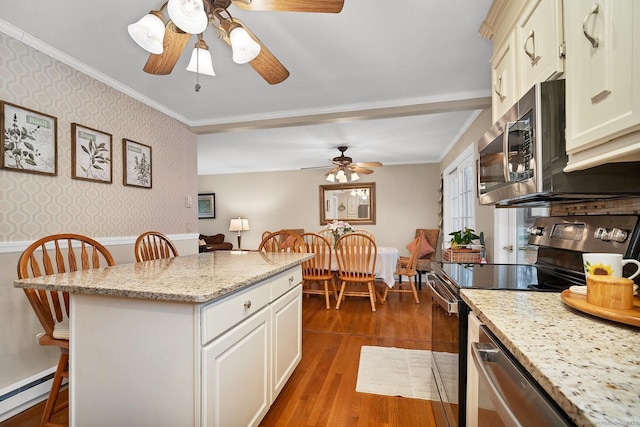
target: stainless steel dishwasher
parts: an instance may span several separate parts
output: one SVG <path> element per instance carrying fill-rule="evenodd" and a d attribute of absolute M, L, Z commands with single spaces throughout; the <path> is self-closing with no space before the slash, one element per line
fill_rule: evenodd
<path fill-rule="evenodd" d="M 512 358 L 510 354 L 501 346 L 484 325 L 480 325 L 479 340 L 471 343 L 471 354 L 478 376 L 478 399 L 477 408 L 470 408 L 471 412 L 476 414 L 478 427 L 485 427 L 512 426 L 516 427 L 563 426 L 570 426 L 574 425 L 539 386 Z"/>

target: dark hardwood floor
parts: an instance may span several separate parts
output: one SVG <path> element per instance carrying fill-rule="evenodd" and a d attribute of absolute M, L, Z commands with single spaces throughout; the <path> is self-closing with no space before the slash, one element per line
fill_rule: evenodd
<path fill-rule="evenodd" d="M 371 345 L 430 350 L 430 325 L 431 301 L 427 292 L 423 290 L 419 292 L 421 303 L 416 305 L 411 294 L 390 293 L 386 304 L 377 306 L 377 311 L 372 313 L 368 298 L 347 297 L 339 310 L 325 308 L 323 296 L 303 297 L 303 359 L 262 422 L 260 427 L 283 426 L 368 426 L 427 427 L 435 425 L 429 401 L 424 400 L 359 393 L 355 391 L 361 345 Z M 0 424 L 0 427 L 37 427 L 39 423 L 44 404 L 42 403 Z M 56 421 L 67 422 L 68 416 L 65 410 Z"/>

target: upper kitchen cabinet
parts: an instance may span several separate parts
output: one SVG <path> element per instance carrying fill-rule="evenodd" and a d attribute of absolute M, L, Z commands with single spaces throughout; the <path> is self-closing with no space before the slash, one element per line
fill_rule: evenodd
<path fill-rule="evenodd" d="M 562 0 L 495 0 L 492 5 L 486 18 L 481 27 L 480 32 L 483 37 L 493 41 L 494 51 L 491 59 L 492 75 L 492 118 L 494 123 L 523 95 L 536 83 L 558 77 L 564 73 Z"/>
<path fill-rule="evenodd" d="M 566 71 L 567 105 L 567 151 L 570 159 L 565 171 L 580 170 L 611 162 L 640 160 L 640 3 L 636 0 L 571 0 L 565 1 Z"/>
<path fill-rule="evenodd" d="M 545 81 L 561 75 L 564 71 L 564 42 L 562 18 L 562 0 L 536 0 L 529 3 L 520 18 L 516 26 L 517 44 L 518 49 L 516 49 L 520 88 L 519 92 L 520 96 L 525 94 L 535 83 Z"/>
<path fill-rule="evenodd" d="M 494 124 L 517 100 L 518 87 L 517 80 L 516 55 L 514 50 L 515 38 L 512 33 L 495 52 L 491 59 L 492 93 L 492 117 Z"/>

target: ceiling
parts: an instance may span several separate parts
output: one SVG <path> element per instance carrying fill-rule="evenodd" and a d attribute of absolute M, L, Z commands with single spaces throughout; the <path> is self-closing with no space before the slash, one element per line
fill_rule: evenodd
<path fill-rule="evenodd" d="M 126 27 L 151 10 L 159 10 L 163 0 L 102 0 L 96 1 L 64 0 L 0 0 L 0 31 L 5 32 L 187 124 L 198 134 L 198 174 L 210 174 L 283 170 L 329 165 L 329 159 L 340 154 L 336 147 L 346 145 L 354 162 L 380 161 L 386 165 L 438 162 L 482 108 L 490 107 L 490 69 L 491 43 L 479 36 L 479 28 L 491 5 L 491 0 L 404 0 L 391 2 L 378 0 L 346 0 L 341 14 L 246 11 L 232 5 L 228 11 L 246 24 L 290 72 L 290 77 L 279 85 L 269 85 L 249 66 L 232 63 L 230 49 L 210 27 L 203 36 L 213 56 L 215 77 L 200 76 L 201 91 L 195 92 L 196 75 L 185 70 L 195 40 L 193 36 L 172 73 L 166 76 L 147 75 L 142 69 L 149 55 L 128 36 Z"/>

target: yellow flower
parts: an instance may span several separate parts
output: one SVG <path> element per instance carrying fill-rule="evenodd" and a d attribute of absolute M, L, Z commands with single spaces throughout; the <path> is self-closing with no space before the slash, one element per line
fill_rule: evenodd
<path fill-rule="evenodd" d="M 587 274 L 600 275 L 610 276 L 613 274 L 613 270 L 609 265 L 605 265 L 601 263 L 596 264 L 592 264 L 588 262 L 585 265 Z"/>

